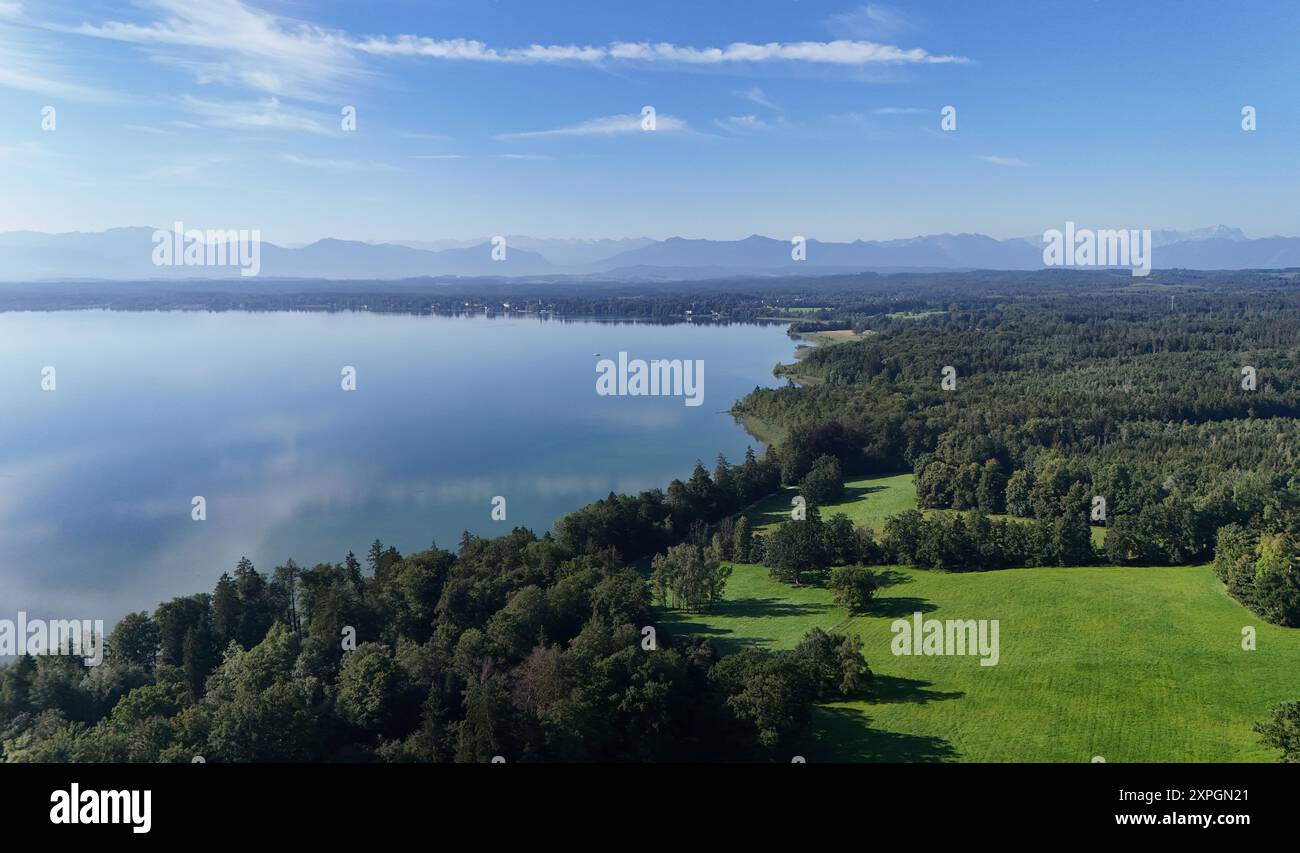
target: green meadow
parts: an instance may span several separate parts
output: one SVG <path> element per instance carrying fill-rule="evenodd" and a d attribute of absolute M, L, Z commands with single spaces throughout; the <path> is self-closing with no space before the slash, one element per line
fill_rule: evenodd
<path fill-rule="evenodd" d="M 841 501 L 820 507 L 821 517 L 825 520 L 838 513 L 845 513 L 857 526 L 870 527 L 879 537 L 886 518 L 916 506 L 916 492 L 912 473 L 851 481 L 845 483 L 844 496 Z M 791 500 L 798 494 L 797 489 L 787 488 L 759 502 L 746 513 L 757 532 L 769 530 L 790 516 L 792 508 Z"/>
<path fill-rule="evenodd" d="M 838 513 L 845 513 L 855 525 L 872 528 L 878 539 L 888 517 L 916 507 L 916 492 L 913 473 L 857 480 L 845 482 L 844 497 L 838 502 L 820 507 L 821 517 L 825 520 Z M 757 503 L 747 514 L 756 531 L 767 531 L 789 517 L 792 508 L 791 501 L 799 492 L 794 488 L 787 488 Z M 1104 527 L 1094 526 L 1091 531 L 1093 544 L 1099 548 L 1104 542 Z M 926 515 L 958 512 L 954 510 L 930 509 L 924 511 Z M 993 514 L 989 518 L 1023 520 L 1012 516 Z"/>
<path fill-rule="evenodd" d="M 875 678 L 863 696 L 818 707 L 804 754 L 811 761 L 1045 761 L 1172 762 L 1267 761 L 1275 758 L 1250 729 L 1277 702 L 1300 698 L 1300 630 L 1271 626 L 1228 597 L 1209 567 L 1136 567 L 1030 568 L 977 573 L 950 573 L 902 568 L 882 570 L 887 580 L 870 613 L 854 617 L 832 603 L 829 591 L 815 586 L 796 588 L 771 580 L 763 566 L 735 564 L 724 603 L 705 614 L 665 613 L 664 619 L 671 628 L 710 637 L 724 655 L 747 647 L 790 648 L 811 627 L 859 634 Z M 999 623 L 999 663 L 982 667 L 977 656 L 897 656 L 891 653 L 891 622 L 920 611 L 928 619 L 996 619 Z M 849 499 L 824 514 L 843 510 L 856 522 L 879 530 L 885 517 L 909 507 L 910 476 L 851 482 Z M 755 521 L 770 525 L 788 508 L 788 497 L 780 496 L 750 510 Z M 1257 651 L 1242 650 L 1242 628 L 1257 630 Z"/>

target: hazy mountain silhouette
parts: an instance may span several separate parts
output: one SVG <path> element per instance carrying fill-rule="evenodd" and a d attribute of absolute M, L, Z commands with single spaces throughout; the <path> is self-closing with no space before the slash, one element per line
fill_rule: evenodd
<path fill-rule="evenodd" d="M 985 269 L 1025 270 L 1042 267 L 1040 237 L 997 239 L 979 234 L 940 234 L 885 241 L 825 242 L 808 238 L 804 261 L 791 258 L 791 240 L 755 235 L 739 240 L 712 240 L 675 237 L 660 241 L 638 238 L 588 240 L 507 236 L 505 260 L 492 260 L 491 241 L 436 240 L 377 243 L 326 238 L 297 248 L 261 243 L 261 277 L 327 279 L 395 279 L 425 276 L 536 276 L 597 274 L 618 278 L 701 278 L 736 275 L 835 274 L 858 271 Z M 122 280 L 238 277 L 238 266 L 154 266 L 153 227 L 123 227 L 100 232 L 43 233 L 26 231 L 0 233 L 0 280 L 17 281 L 88 278 Z M 1300 267 L 1300 238 L 1279 236 L 1249 239 L 1239 229 L 1220 225 L 1189 231 L 1152 231 L 1153 268 L 1225 269 Z"/>

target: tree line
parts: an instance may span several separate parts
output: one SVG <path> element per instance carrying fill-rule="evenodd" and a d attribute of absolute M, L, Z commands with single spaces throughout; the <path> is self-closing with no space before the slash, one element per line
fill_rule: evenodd
<path fill-rule="evenodd" d="M 244 558 L 207 593 L 179 597 L 121 619 L 108 638 L 106 662 L 92 668 L 73 656 L 26 656 L 0 668 L 0 743 L 5 761 L 236 761 L 491 761 L 671 761 L 767 759 L 794 750 L 818 701 L 855 694 L 871 677 L 858 637 L 813 630 L 791 651 L 755 650 L 720 658 L 710 642 L 655 628 L 652 582 L 628 562 L 658 552 L 653 585 L 676 606 L 722 595 L 712 519 L 724 519 L 777 486 L 778 463 L 750 452 L 738 466 L 720 458 L 712 475 L 698 463 L 690 479 L 634 496 L 611 495 L 559 520 L 554 533 L 539 537 L 524 528 L 490 540 L 464 534 L 455 552 L 432 547 L 409 555 L 375 541 L 363 562 L 350 553 L 340 562 L 301 568 L 291 560 L 265 574 Z M 728 526 L 728 547 L 738 531 Z"/>

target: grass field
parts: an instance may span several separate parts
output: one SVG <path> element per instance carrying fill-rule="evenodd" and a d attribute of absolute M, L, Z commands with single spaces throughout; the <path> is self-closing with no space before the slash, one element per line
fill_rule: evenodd
<path fill-rule="evenodd" d="M 828 590 L 816 587 L 796 588 L 771 580 L 763 566 L 736 564 L 722 605 L 708 614 L 665 613 L 662 619 L 675 630 L 710 636 L 724 655 L 751 646 L 790 648 L 811 626 L 859 634 L 876 679 L 864 696 L 819 707 L 803 755 L 816 761 L 1092 761 L 1251 761 L 1276 759 L 1250 729 L 1279 701 L 1300 699 L 1300 630 L 1271 626 L 1228 597 L 1208 567 L 1136 567 L 1036 568 L 977 573 L 953 573 L 893 568 L 870 614 L 853 617 L 833 604 Z M 890 652 L 891 622 L 920 611 L 929 619 L 999 619 L 1000 660 L 997 666 L 982 667 L 977 657 L 897 657 Z M 909 476 L 851 483 L 857 498 L 842 507 L 856 522 L 880 528 L 883 517 L 908 507 Z M 788 498 L 754 510 L 759 520 L 788 511 Z M 1242 627 L 1257 629 L 1257 651 L 1241 649 Z"/>
<path fill-rule="evenodd" d="M 916 491 L 911 473 L 887 477 L 867 479 L 846 482 L 844 496 L 841 501 L 821 507 L 821 517 L 825 520 L 842 511 L 858 526 L 871 527 L 879 537 L 886 518 L 916 506 Z M 755 530 L 767 530 L 790 517 L 791 499 L 798 494 L 797 489 L 788 488 L 758 503 L 746 513 Z"/>
<path fill-rule="evenodd" d="M 862 338 L 874 333 L 869 331 L 857 333 L 850 329 L 830 330 L 799 333 L 799 338 L 813 341 L 820 345 L 825 345 L 863 339 Z"/>
<path fill-rule="evenodd" d="M 885 477 L 864 479 L 846 482 L 844 496 L 841 501 L 821 507 L 821 517 L 825 520 L 838 513 L 844 513 L 858 526 L 870 527 L 879 538 L 888 517 L 916 507 L 916 492 L 913 475 L 909 473 Z M 790 516 L 791 500 L 799 492 L 793 488 L 789 488 L 758 503 L 746 513 L 755 530 L 769 530 Z M 1104 527 L 1094 526 L 1091 531 L 1093 544 L 1099 548 L 1104 542 L 1105 532 Z M 1016 517 L 994 514 L 990 519 L 1012 519 Z M 924 510 L 927 515 L 955 510 Z"/>

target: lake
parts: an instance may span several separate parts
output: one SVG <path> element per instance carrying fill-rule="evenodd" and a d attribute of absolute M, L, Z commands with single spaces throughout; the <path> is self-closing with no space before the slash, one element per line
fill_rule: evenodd
<path fill-rule="evenodd" d="M 542 533 L 561 515 L 613 492 L 636 492 L 687 477 L 697 457 L 711 469 L 719 451 L 739 462 L 748 444 L 762 448 L 725 410 L 757 385 L 774 386 L 773 365 L 789 360 L 793 346 L 782 326 L 584 322 L 525 317 L 450 317 L 354 313 L 74 312 L 0 313 L 0 618 L 24 610 L 34 616 L 115 619 L 173 596 L 206 591 L 245 554 L 264 572 L 291 557 L 303 566 L 364 554 L 376 537 L 406 553 L 437 545 L 454 549 L 462 530 L 489 537 L 522 525 Z M 700 359 L 705 364 L 702 405 L 690 406 L 682 396 L 602 396 L 596 393 L 597 363 L 621 352 L 631 359 Z M 506 521 L 492 520 L 493 497 L 505 498 Z M 206 519 L 194 520 L 194 497 L 203 497 Z M 354 370 L 356 390 L 344 390 L 346 367 Z"/>

